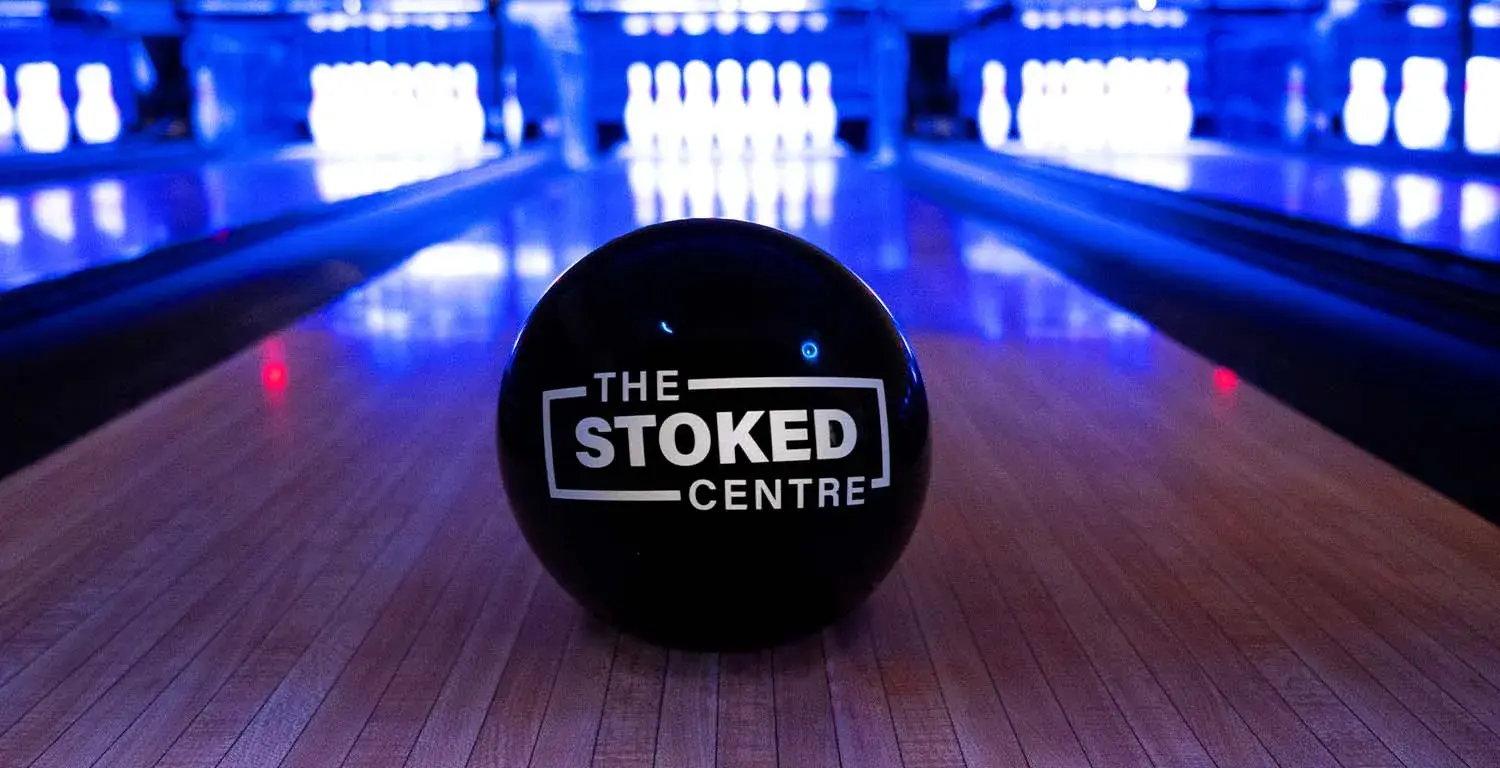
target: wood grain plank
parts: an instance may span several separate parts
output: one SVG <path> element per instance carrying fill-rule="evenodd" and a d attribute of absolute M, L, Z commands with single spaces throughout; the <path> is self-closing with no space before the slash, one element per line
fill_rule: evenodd
<path fill-rule="evenodd" d="M 530 762 L 532 766 L 566 768 L 587 765 L 593 755 L 619 633 L 589 615 L 575 624 L 554 683 Z"/>
<path fill-rule="evenodd" d="M 902 766 L 901 756 L 870 630 L 870 610 L 862 607 L 823 633 L 823 645 L 828 688 L 841 764 L 868 766 Z"/>
<path fill-rule="evenodd" d="M 735 653 L 721 655 L 719 665 L 715 760 L 720 768 L 753 768 L 777 765 L 778 727 L 772 653 L 764 651 L 755 653 Z"/>
<path fill-rule="evenodd" d="M 930 656 L 911 606 L 899 566 L 877 590 L 870 600 L 870 634 L 900 750 L 901 764 L 907 768 L 953 768 L 965 764 Z"/>
<path fill-rule="evenodd" d="M 528 552 L 511 561 L 476 619 L 473 630 L 465 640 L 407 756 L 408 766 L 463 766 L 474 746 L 485 717 L 485 704 L 493 699 L 502 673 L 505 669 L 538 583 L 540 567 Z M 379 766 L 392 765 L 389 755 L 373 754 L 369 759 Z M 360 756 L 357 743 L 354 756 Z"/>
<path fill-rule="evenodd" d="M 930 526 L 923 524 L 918 527 L 904 565 L 903 573 L 930 654 L 953 728 L 968 765 L 1027 766 L 1028 762 L 1010 720 L 1009 713 L 991 678 L 980 648 L 965 621 L 963 613 L 947 584 L 942 581 L 928 561 L 941 556 L 941 551 L 928 544 Z"/>
<path fill-rule="evenodd" d="M 551 578 L 544 576 L 539 584 L 495 689 L 468 760 L 470 767 L 526 766 L 530 763 L 557 674 L 564 660 L 564 651 L 575 624 L 583 621 L 583 613 Z"/>
<path fill-rule="evenodd" d="M 629 636 L 621 636 L 612 666 L 600 724 L 596 748 L 592 757 L 593 765 L 614 768 L 653 765 L 656 761 L 658 735 L 660 730 L 665 680 L 668 664 L 668 651 Z"/>
<path fill-rule="evenodd" d="M 307 539 L 281 557 L 271 557 L 272 550 L 297 542 L 291 536 L 265 543 L 262 552 L 250 554 L 230 577 L 202 597 L 187 615 L 113 683 L 103 695 L 76 718 L 70 727 L 50 744 L 34 764 L 68 766 L 92 764 L 141 714 L 142 702 L 154 702 L 167 688 L 178 688 L 183 675 L 190 676 L 182 685 L 203 694 L 206 682 L 193 676 L 213 677 L 214 667 L 197 661 L 207 652 L 210 659 L 229 649 L 247 653 L 250 644 L 266 634 L 292 600 L 316 579 L 329 559 L 358 536 L 361 529 L 383 530 L 378 521 L 369 520 L 355 501 L 361 493 L 378 493 L 382 485 L 327 482 L 329 477 L 301 497 L 339 511 L 310 532 Z M 110 679 L 96 663 L 86 667 L 98 685 Z M 80 703 L 89 700 L 72 690 L 67 696 Z M 52 736 L 50 728 L 37 732 L 38 739 Z M 182 698 L 173 701 L 191 707 Z M 226 676 L 230 666 L 219 667 Z"/>
<path fill-rule="evenodd" d="M 668 655 L 661 705 L 660 721 L 654 761 L 657 768 L 689 768 L 714 764 L 718 738 L 717 730 L 719 717 L 719 657 L 715 654 L 672 651 Z"/>
<path fill-rule="evenodd" d="M 814 635 L 776 648 L 772 651 L 773 669 L 774 703 L 776 715 L 777 757 L 779 764 L 805 766 L 809 768 L 839 765 L 839 755 L 821 636 Z"/>

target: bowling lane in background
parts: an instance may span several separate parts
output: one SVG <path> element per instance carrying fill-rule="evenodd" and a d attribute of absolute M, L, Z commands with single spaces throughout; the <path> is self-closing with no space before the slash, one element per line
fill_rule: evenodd
<path fill-rule="evenodd" d="M 247 159 L 212 162 L 197 166 L 104 176 L 17 189 L 0 188 L 0 292 L 100 265 L 136 258 L 154 249 L 331 202 L 362 196 L 452 172 L 479 162 L 480 158 L 451 156 L 371 158 L 329 157 L 301 147 Z"/>
<path fill-rule="evenodd" d="M 934 425 L 933 480 L 923 521 L 905 558 L 867 606 L 818 637 L 757 656 L 664 653 L 591 622 L 539 569 L 505 510 L 493 454 L 496 387 L 517 326 L 556 274 L 605 240 L 635 227 L 643 207 L 624 165 L 553 179 L 510 206 L 433 212 L 469 224 L 462 236 L 423 247 L 397 269 L 0 484 L 0 618 L 0 763 L 49 765 L 244 764 L 443 766 L 546 763 L 548 754 L 640 757 L 640 764 L 702 764 L 701 756 L 803 750 L 851 765 L 1019 765 L 1044 754 L 1065 765 L 1400 765 L 1497 764 L 1500 744 L 1490 731 L 1500 663 L 1493 640 L 1500 533 L 1045 268 L 1045 247 L 908 194 L 897 177 L 834 163 L 821 216 L 813 192 L 798 206 L 801 167 L 741 169 L 759 182 L 763 218 L 824 244 L 877 287 L 907 327 L 928 382 Z"/>
<path fill-rule="evenodd" d="M 1040 158 L 1067 167 L 1166 189 L 1251 206 L 1366 232 L 1414 244 L 1444 249 L 1489 261 L 1500 261 L 1500 184 L 1490 180 L 1457 178 L 1414 171 L 1391 171 L 1347 163 L 1333 158 L 1265 152 L 1196 140 L 1181 149 L 1136 153 L 1090 153 L 1039 151 L 1006 144 L 1004 152 Z"/>

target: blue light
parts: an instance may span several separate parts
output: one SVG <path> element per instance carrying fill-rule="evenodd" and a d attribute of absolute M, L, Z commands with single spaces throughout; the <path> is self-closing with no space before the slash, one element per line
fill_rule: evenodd
<path fill-rule="evenodd" d="M 661 329 L 665 332 L 669 334 L 673 334 L 675 332 L 673 330 L 666 321 L 661 321 L 659 325 Z"/>
<path fill-rule="evenodd" d="M 802 342 L 801 349 L 801 353 L 804 358 L 809 361 L 817 360 L 819 353 L 819 349 L 817 344 L 810 340 Z"/>

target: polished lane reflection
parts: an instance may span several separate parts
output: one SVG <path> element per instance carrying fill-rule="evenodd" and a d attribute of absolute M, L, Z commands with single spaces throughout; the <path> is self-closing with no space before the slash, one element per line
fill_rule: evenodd
<path fill-rule="evenodd" d="M 854 162 L 817 159 L 761 163 L 691 164 L 649 161 L 607 166 L 590 174 L 557 178 L 512 208 L 480 215 L 463 236 L 421 249 L 391 272 L 351 293 L 326 312 L 323 321 L 340 335 L 368 341 L 388 361 L 406 358 L 395 350 L 437 349 L 468 342 L 504 343 L 557 275 L 601 243 L 642 225 L 689 216 L 738 218 L 776 227 L 805 238 L 835 255 L 872 286 L 908 331 L 943 331 L 996 342 L 1097 344 L 1112 361 L 1137 365 L 1146 359 L 1151 328 L 1137 317 L 1103 300 L 1045 265 L 1033 251 L 1043 247 L 988 221 L 936 206 L 907 192 L 896 176 L 871 171 Z"/>
<path fill-rule="evenodd" d="M 195 239 L 228 228 L 269 220 L 289 213 L 388 190 L 470 167 L 488 157 L 438 156 L 359 159 L 323 157 L 306 148 L 295 148 L 272 155 L 217 161 L 197 166 L 115 175 L 23 189 L 0 189 L 0 293 L 96 266 L 133 259 L 173 243 Z"/>
<path fill-rule="evenodd" d="M 1489 261 L 1500 261 L 1500 184 L 1484 179 L 1472 179 L 1413 171 L 1387 171 L 1348 163 L 1333 158 L 1272 153 L 1196 140 L 1180 150 L 1145 153 L 1070 153 L 1007 147 L 1005 152 L 1041 158 L 1060 165 L 1177 192 L 1185 192 L 1367 232 L 1413 244 L 1443 249 Z"/>

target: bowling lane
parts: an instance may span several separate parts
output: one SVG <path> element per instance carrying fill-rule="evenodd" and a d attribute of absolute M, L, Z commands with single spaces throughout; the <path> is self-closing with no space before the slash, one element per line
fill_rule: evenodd
<path fill-rule="evenodd" d="M 0 189 L 0 293 L 96 266 L 133 259 L 170 244 L 202 237 L 224 229 L 269 220 L 292 212 L 383 191 L 471 166 L 481 158 L 445 157 L 361 158 L 320 155 L 306 146 L 279 152 L 136 173 L 123 172 L 26 188 Z"/>
<path fill-rule="evenodd" d="M 0 483 L 0 765 L 487 765 L 752 764 L 880 766 L 1500 765 L 1500 531 L 1060 276 L 1020 234 L 930 203 L 855 162 L 733 168 L 706 175 L 675 166 L 606 166 L 588 175 L 557 178 L 512 208 L 445 212 L 472 223 L 462 236 L 421 249 L 405 265 Z M 617 634 L 579 611 L 529 555 L 502 498 L 492 449 L 495 392 L 515 328 L 555 274 L 605 239 L 663 215 L 713 210 L 781 224 L 831 249 L 874 285 L 909 330 L 930 389 L 935 470 L 923 521 L 903 561 L 866 607 L 818 636 L 759 654 L 669 653 Z"/>
<path fill-rule="evenodd" d="M 1493 180 L 1464 178 L 1412 170 L 1394 171 L 1356 164 L 1338 158 L 1270 152 L 1206 141 L 1194 141 L 1181 149 L 1126 154 L 1034 151 L 1007 147 L 1009 153 L 1040 158 L 1067 167 L 1206 198 L 1236 203 L 1378 235 L 1412 244 L 1438 248 L 1487 261 L 1500 261 L 1500 187 Z"/>

